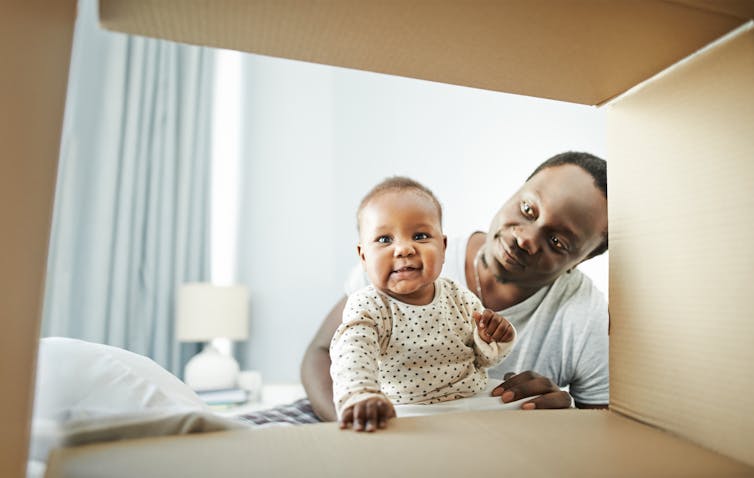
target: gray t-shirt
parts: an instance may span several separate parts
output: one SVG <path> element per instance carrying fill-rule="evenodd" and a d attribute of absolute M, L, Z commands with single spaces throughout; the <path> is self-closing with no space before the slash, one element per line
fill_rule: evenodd
<path fill-rule="evenodd" d="M 524 301 L 499 312 L 514 325 L 517 331 L 517 342 L 512 352 L 500 365 L 489 370 L 490 377 L 501 379 L 505 373 L 531 370 L 550 378 L 563 388 L 567 387 L 576 402 L 587 404 L 607 404 L 609 400 L 608 337 L 608 318 L 607 303 L 604 297 L 587 276 L 575 268 L 571 273 L 563 274 L 551 285 L 543 288 Z M 465 254 L 469 236 L 449 238 L 442 275 L 451 279 L 468 288 L 465 276 Z M 346 294 L 368 285 L 368 280 L 359 264 L 352 271 L 346 284 Z"/>

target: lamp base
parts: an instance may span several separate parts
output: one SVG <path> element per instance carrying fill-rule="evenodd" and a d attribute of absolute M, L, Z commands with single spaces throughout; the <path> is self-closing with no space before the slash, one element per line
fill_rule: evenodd
<path fill-rule="evenodd" d="M 239 371 L 239 366 L 236 360 L 232 356 L 220 353 L 217 348 L 210 343 L 207 343 L 201 353 L 196 355 L 190 359 L 185 368 L 184 375 L 184 381 L 190 388 L 196 391 L 236 388 L 237 382 Z"/>

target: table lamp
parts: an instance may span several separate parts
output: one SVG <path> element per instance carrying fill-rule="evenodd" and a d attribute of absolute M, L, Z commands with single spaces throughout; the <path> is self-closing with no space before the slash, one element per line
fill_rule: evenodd
<path fill-rule="evenodd" d="M 229 354 L 221 353 L 212 343 L 212 339 L 223 338 L 234 340 L 245 340 L 248 336 L 248 292 L 246 287 L 241 285 L 221 286 L 205 283 L 185 283 L 178 288 L 176 300 L 176 338 L 182 342 L 206 342 L 202 351 L 190 359 L 185 368 L 184 382 L 195 391 L 236 388 L 239 369 L 236 359 Z"/>

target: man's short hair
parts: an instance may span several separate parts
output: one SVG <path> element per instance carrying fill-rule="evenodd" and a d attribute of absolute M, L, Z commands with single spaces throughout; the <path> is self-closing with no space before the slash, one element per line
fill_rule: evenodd
<path fill-rule="evenodd" d="M 542 163 L 537 167 L 527 179 L 529 180 L 542 170 L 553 167 L 569 164 L 578 166 L 592 176 L 594 183 L 600 190 L 607 200 L 607 165 L 605 160 L 589 153 L 569 151 L 555 155 Z M 587 257 L 589 258 L 594 257 L 603 253 L 608 249 L 608 237 L 605 231 L 603 242 Z"/>
<path fill-rule="evenodd" d="M 442 226 L 442 206 L 432 191 L 422 184 L 410 178 L 402 176 L 393 176 L 385 179 L 373 187 L 362 199 L 357 210 L 357 229 L 360 229 L 360 221 L 361 213 L 364 208 L 370 201 L 384 193 L 392 191 L 412 191 L 427 196 L 433 203 L 436 207 L 440 223 Z"/>

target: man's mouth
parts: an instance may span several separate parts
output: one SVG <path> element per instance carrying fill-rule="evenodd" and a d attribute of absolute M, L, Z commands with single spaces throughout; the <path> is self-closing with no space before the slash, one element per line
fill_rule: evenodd
<path fill-rule="evenodd" d="M 499 251 L 498 260 L 502 263 L 508 264 L 520 269 L 525 269 L 526 267 L 525 261 L 512 251 L 515 251 L 515 245 L 509 246 L 501 234 L 496 234 L 496 238 L 498 241 Z"/>
<path fill-rule="evenodd" d="M 503 258 L 506 263 L 522 269 L 526 267 L 523 262 L 519 259 L 505 246 L 503 249 Z"/>

